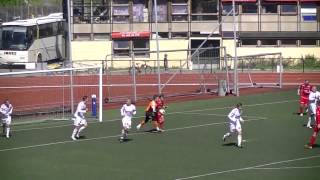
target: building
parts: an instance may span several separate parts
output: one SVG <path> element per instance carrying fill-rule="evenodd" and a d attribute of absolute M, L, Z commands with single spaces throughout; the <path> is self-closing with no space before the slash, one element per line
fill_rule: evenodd
<path fill-rule="evenodd" d="M 130 58 L 130 51 L 144 59 L 155 59 L 155 55 L 138 51 L 156 51 L 156 33 L 153 0 L 71 0 L 72 52 L 73 60 L 102 60 L 112 53 L 114 59 Z M 235 0 L 236 6 L 236 20 L 238 55 L 246 55 L 254 53 L 282 52 L 284 57 L 298 58 L 308 55 L 313 55 L 320 59 L 320 0 Z M 157 0 L 159 43 L 160 50 L 196 48 L 210 33 L 215 32 L 205 46 L 214 47 L 225 46 L 228 54 L 234 55 L 232 4 L 232 0 Z M 177 58 L 187 54 L 176 54 Z M 175 55 L 168 57 L 174 59 Z"/>

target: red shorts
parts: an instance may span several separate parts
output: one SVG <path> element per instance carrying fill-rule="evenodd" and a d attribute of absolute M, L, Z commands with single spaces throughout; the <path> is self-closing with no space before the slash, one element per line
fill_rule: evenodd
<path fill-rule="evenodd" d="M 156 118 L 156 120 L 159 124 L 164 123 L 164 115 L 158 112 Z"/>
<path fill-rule="evenodd" d="M 303 105 L 307 106 L 309 102 L 308 97 L 301 96 L 300 99 L 300 104 Z"/>

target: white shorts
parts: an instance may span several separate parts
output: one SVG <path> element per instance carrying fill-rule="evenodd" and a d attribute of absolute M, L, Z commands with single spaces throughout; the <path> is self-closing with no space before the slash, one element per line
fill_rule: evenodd
<path fill-rule="evenodd" d="M 123 117 L 122 120 L 122 124 L 124 129 L 131 129 L 131 124 L 132 122 L 130 117 Z"/>
<path fill-rule="evenodd" d="M 236 131 L 239 132 L 241 132 L 242 128 L 241 127 L 241 123 L 238 121 L 234 122 L 230 122 L 229 124 L 230 132 L 232 133 Z"/>
<path fill-rule="evenodd" d="M 2 119 L 2 123 L 5 124 L 10 125 L 11 123 L 11 116 L 9 116 L 7 117 Z"/>
<path fill-rule="evenodd" d="M 311 115 L 315 115 L 316 113 L 316 104 L 314 103 L 311 104 L 310 103 L 308 108 Z"/>
<path fill-rule="evenodd" d="M 82 118 L 78 116 L 77 115 L 74 119 L 74 125 L 77 126 L 82 126 L 82 125 L 86 126 L 87 124 L 87 123 L 86 119 Z"/>

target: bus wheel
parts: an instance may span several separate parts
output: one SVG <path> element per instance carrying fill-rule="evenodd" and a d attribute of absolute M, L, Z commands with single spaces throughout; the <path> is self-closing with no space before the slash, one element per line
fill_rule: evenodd
<path fill-rule="evenodd" d="M 40 54 L 38 54 L 37 58 L 37 62 L 40 63 L 42 62 L 42 55 Z"/>

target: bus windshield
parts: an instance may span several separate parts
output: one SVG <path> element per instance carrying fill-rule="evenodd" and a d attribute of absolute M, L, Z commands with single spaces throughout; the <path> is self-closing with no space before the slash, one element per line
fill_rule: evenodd
<path fill-rule="evenodd" d="M 0 45 L 0 49 L 3 50 L 27 50 L 30 45 L 30 41 L 28 37 L 27 36 L 27 27 L 17 26 L 5 26 L 1 28 L 1 33 L 0 38 L 1 36 Z"/>

